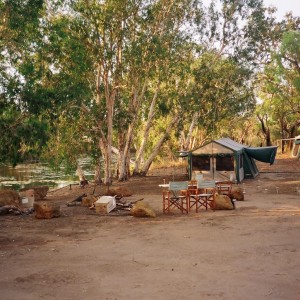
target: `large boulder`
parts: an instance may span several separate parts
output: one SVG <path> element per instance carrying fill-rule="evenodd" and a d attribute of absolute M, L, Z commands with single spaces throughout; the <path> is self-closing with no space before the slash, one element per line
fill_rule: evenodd
<path fill-rule="evenodd" d="M 39 219 L 48 219 L 56 217 L 60 217 L 60 206 L 52 203 L 43 201 L 39 201 L 34 203 L 35 217 Z"/>
<path fill-rule="evenodd" d="M 0 190 L 0 207 L 7 205 L 18 205 L 20 201 L 20 197 L 18 193 L 19 192 L 17 192 L 13 190 L 7 189 L 3 189 L 5 190 Z"/>
<path fill-rule="evenodd" d="M 232 201 L 227 195 L 217 194 L 215 196 L 215 202 L 214 209 L 217 210 L 233 210 L 235 208 Z"/>
<path fill-rule="evenodd" d="M 116 198 L 127 197 L 132 196 L 133 194 L 133 193 L 129 188 L 125 187 L 114 187 L 116 188 L 111 188 L 103 195 L 110 196 L 116 196 Z"/>
<path fill-rule="evenodd" d="M 35 191 L 33 189 L 29 189 L 29 190 L 20 191 L 19 194 L 21 198 L 21 201 L 20 201 L 23 207 L 29 207 L 27 208 L 33 207 L 34 202 L 35 198 Z"/>
<path fill-rule="evenodd" d="M 137 202 L 133 207 L 131 210 L 131 214 L 135 217 L 141 217 L 152 218 L 156 217 L 156 213 L 154 211 L 150 206 L 148 203 L 142 202 Z"/>
<path fill-rule="evenodd" d="M 47 195 L 49 188 L 48 186 L 32 186 L 34 187 L 20 189 L 20 194 L 23 193 L 25 193 L 26 196 L 26 193 L 32 194 L 32 190 L 33 192 L 33 196 L 35 201 L 39 201 L 44 199 Z"/>
<path fill-rule="evenodd" d="M 228 196 L 232 199 L 234 199 L 238 201 L 244 201 L 244 195 L 243 190 L 242 188 L 238 186 L 234 186 L 231 191 L 229 195 Z"/>
<path fill-rule="evenodd" d="M 82 198 L 81 206 L 87 207 L 91 207 L 94 203 L 96 200 L 97 202 L 97 197 L 96 197 L 93 195 L 88 195 Z"/>

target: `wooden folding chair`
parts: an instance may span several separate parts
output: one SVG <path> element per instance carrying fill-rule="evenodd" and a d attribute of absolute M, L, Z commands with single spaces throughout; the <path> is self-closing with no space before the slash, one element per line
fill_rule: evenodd
<path fill-rule="evenodd" d="M 164 213 L 169 212 L 172 208 L 178 209 L 183 213 L 188 213 L 189 200 L 188 187 L 188 183 L 189 182 L 186 181 L 182 182 L 170 182 L 169 185 L 169 190 L 167 191 L 163 191 L 163 211 Z"/>
<path fill-rule="evenodd" d="M 196 208 L 196 213 L 203 206 L 207 211 L 208 207 L 209 207 L 214 210 L 215 198 L 216 189 L 216 185 L 214 180 L 198 180 L 197 183 L 197 188 L 196 190 L 192 190 L 190 191 L 189 200 L 189 211 L 194 205 Z"/>
<path fill-rule="evenodd" d="M 230 181 L 222 181 L 220 182 L 216 182 L 216 185 L 217 191 L 219 194 L 223 194 L 227 195 L 231 193 L 232 187 L 232 182 Z"/>

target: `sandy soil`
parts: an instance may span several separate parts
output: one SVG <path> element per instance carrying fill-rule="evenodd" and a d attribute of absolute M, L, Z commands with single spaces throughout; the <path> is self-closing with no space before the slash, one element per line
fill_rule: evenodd
<path fill-rule="evenodd" d="M 246 192 L 244 201 L 236 202 L 237 209 L 233 211 L 203 211 L 186 215 L 175 213 L 168 215 L 162 214 L 161 191 L 157 184 L 169 179 L 160 169 L 150 177 L 138 179 L 133 179 L 126 183 L 116 184 L 130 187 L 135 193 L 128 201 L 144 198 L 157 212 L 157 217 L 153 219 L 143 219 L 130 216 L 101 216 L 85 207 L 67 207 L 66 202 L 72 200 L 83 193 L 91 193 L 93 187 L 82 189 L 74 186 L 71 191 L 67 188 L 51 192 L 47 197 L 47 201 L 54 201 L 61 205 L 62 217 L 48 220 L 39 220 L 32 216 L 0 216 L 0 300 L 69 299 L 215 299 L 244 299 L 300 300 L 300 197 L 295 190 L 300 184 L 300 161 L 280 156 L 275 165 L 259 164 L 261 174 L 254 179 L 245 180 L 242 185 Z M 102 186 L 95 193 L 101 193 Z"/>

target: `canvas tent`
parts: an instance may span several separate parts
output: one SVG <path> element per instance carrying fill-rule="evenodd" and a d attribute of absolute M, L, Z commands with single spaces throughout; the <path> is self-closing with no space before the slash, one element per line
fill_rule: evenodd
<path fill-rule="evenodd" d="M 277 150 L 277 146 L 267 147 L 250 147 L 236 142 L 228 138 L 222 138 L 217 140 L 213 140 L 210 142 L 183 155 L 188 157 L 189 177 L 191 180 L 195 173 L 200 172 L 207 178 L 212 178 L 216 180 L 235 180 L 240 183 L 245 178 L 255 178 L 258 174 L 258 169 L 256 165 L 255 160 L 273 164 L 274 162 Z"/>

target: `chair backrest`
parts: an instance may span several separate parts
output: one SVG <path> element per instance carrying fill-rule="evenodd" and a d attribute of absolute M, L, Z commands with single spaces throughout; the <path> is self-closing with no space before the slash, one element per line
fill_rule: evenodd
<path fill-rule="evenodd" d="M 169 182 L 169 189 L 170 191 L 174 191 L 187 190 L 188 188 L 188 182 L 186 181 L 172 181 L 174 182 Z"/>
<path fill-rule="evenodd" d="M 201 173 L 197 173 L 195 176 L 195 180 L 200 181 L 198 180 L 203 180 L 203 174 Z"/>
<path fill-rule="evenodd" d="M 198 190 L 199 189 L 211 189 L 216 188 L 216 184 L 215 180 L 199 180 L 197 183 Z"/>

